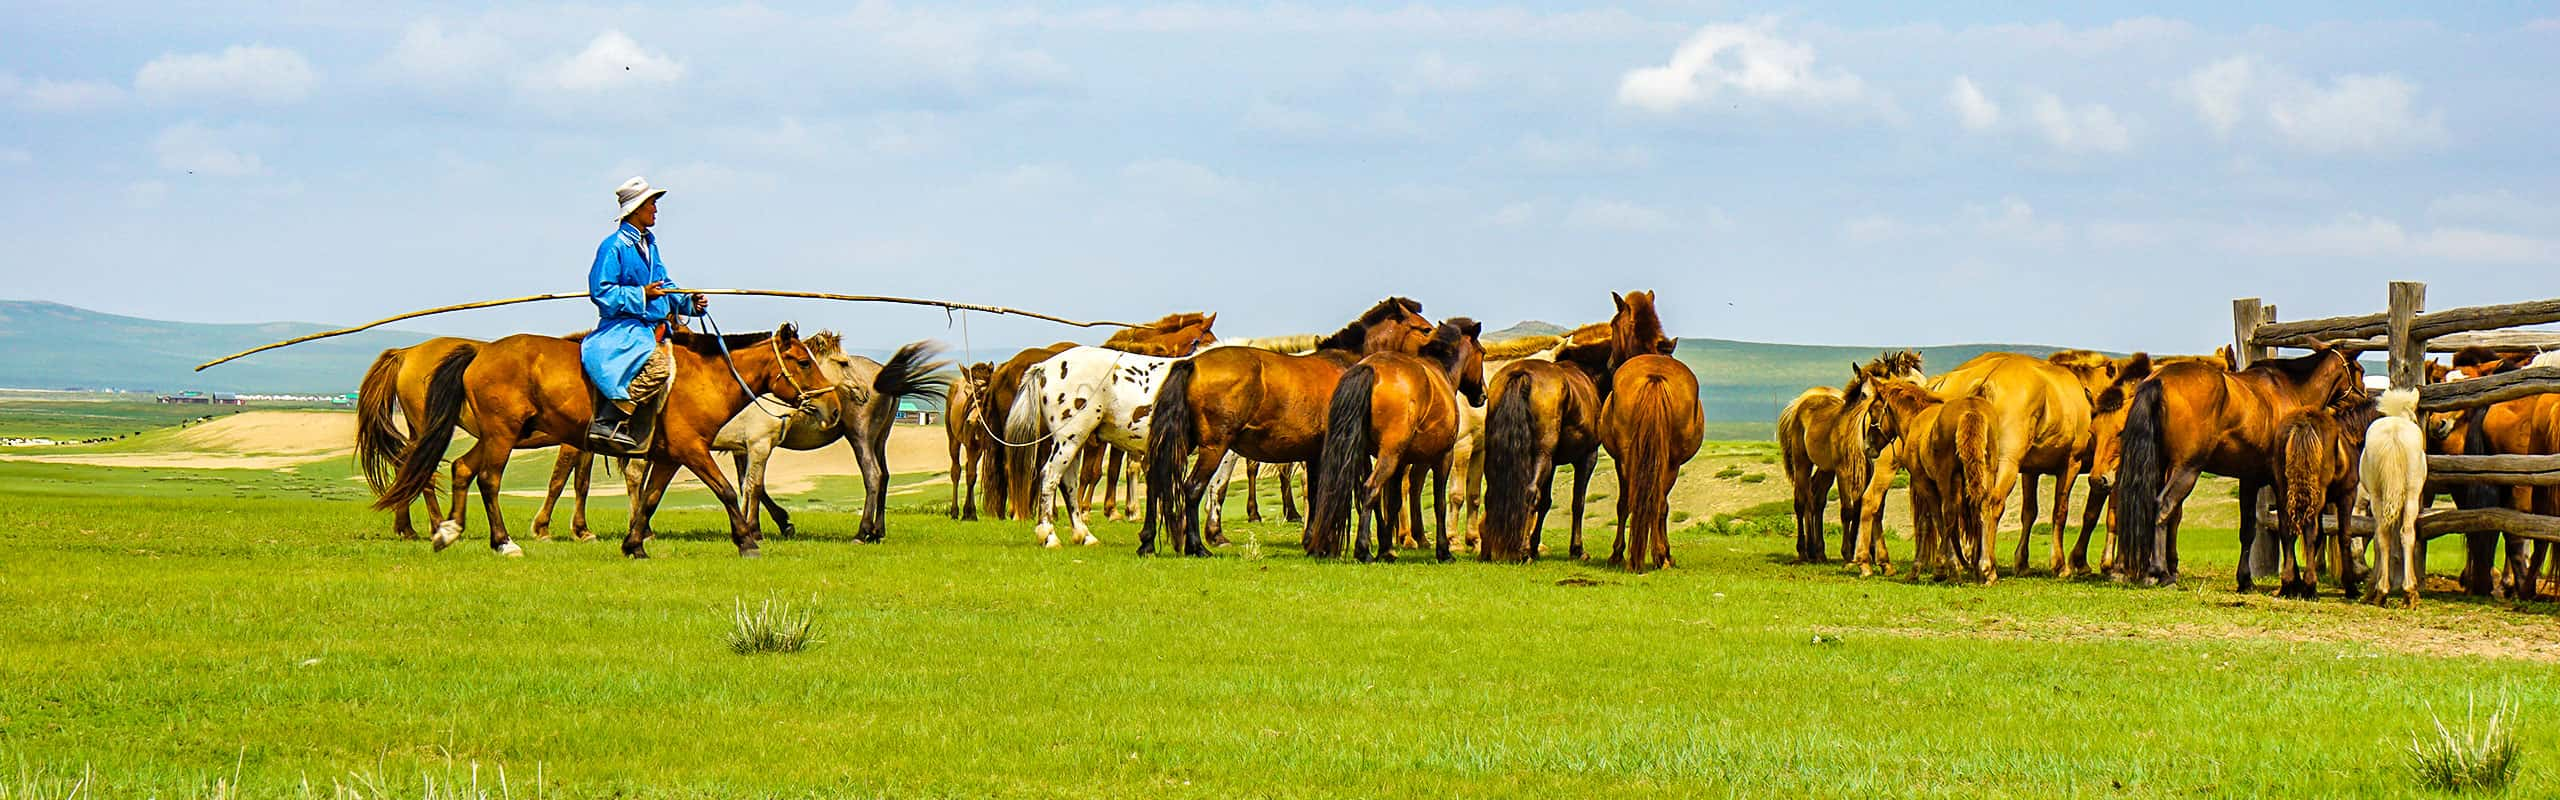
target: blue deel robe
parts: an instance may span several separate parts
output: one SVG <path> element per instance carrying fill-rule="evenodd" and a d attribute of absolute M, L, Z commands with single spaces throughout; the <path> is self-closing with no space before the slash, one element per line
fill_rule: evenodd
<path fill-rule="evenodd" d="M 596 327 L 581 342 L 581 362 L 590 380 L 608 400 L 628 400 L 628 385 L 642 368 L 655 345 L 657 327 L 679 309 L 692 310 L 695 298 L 688 294 L 668 294 L 652 300 L 645 297 L 644 286 L 666 280 L 668 289 L 677 286 L 668 278 L 652 237 L 626 222 L 600 244 L 588 277 L 589 294 L 601 317 Z"/>

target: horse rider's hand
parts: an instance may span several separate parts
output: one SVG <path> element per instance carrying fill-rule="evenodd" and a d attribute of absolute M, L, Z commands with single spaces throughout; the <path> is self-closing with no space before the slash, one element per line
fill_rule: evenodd
<path fill-rule="evenodd" d="M 666 295 L 670 293 L 664 281 L 649 284 L 643 287 L 645 299 L 653 300 Z"/>
<path fill-rule="evenodd" d="M 690 295 L 693 299 L 694 314 L 699 315 L 707 313 L 708 299 L 707 295 L 697 294 Z"/>

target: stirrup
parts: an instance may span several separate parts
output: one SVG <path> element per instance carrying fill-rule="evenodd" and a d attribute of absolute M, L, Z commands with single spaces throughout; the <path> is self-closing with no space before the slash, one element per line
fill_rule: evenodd
<path fill-rule="evenodd" d="M 619 456 L 634 455 L 641 445 L 626 431 L 624 421 L 612 422 L 592 422 L 587 430 L 587 449 L 596 452 Z"/>

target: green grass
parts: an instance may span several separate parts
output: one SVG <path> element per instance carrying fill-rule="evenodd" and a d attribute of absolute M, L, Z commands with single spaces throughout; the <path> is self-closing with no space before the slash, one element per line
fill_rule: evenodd
<path fill-rule="evenodd" d="M 591 797 L 1929 796 L 2398 796 L 2418 794 L 2401 755 L 2438 709 L 2477 695 L 2512 699 L 2521 763 L 2513 796 L 2550 796 L 2560 684 L 2549 659 L 2550 613 L 2436 597 L 2412 612 L 2230 593 L 2230 533 L 2191 532 L 2188 588 L 2158 591 L 2026 577 L 1983 588 L 1857 578 L 1836 567 L 1785 566 L 1789 537 L 1675 534 L 1676 569 L 1639 577 L 1555 559 L 1527 565 L 1314 562 L 1298 555 L 1289 525 L 1230 523 L 1235 543 L 1210 560 L 1132 557 L 1133 525 L 1095 521 L 1108 546 L 1052 551 L 1030 547 L 1026 523 L 946 521 L 940 485 L 894 499 L 887 543 L 853 544 L 856 500 L 836 481 L 792 502 L 804 534 L 742 561 L 699 490 L 671 500 L 650 562 L 623 561 L 613 543 L 525 542 L 527 559 L 497 559 L 476 539 L 443 554 L 390 538 L 341 463 L 279 472 L 120 469 L 0 461 L 0 764 L 0 787 L 88 776 L 91 796 L 202 796 L 235 779 L 243 796 L 296 796 L 303 784 L 460 785 L 475 765 L 487 786 L 501 767 L 520 796 Z M 826 645 L 790 655 L 735 656 L 725 639 L 739 605 L 809 598 Z M 619 502 L 603 499 L 598 534 L 619 536 Z M 519 532 L 535 501 L 507 500 Z"/>
<path fill-rule="evenodd" d="M 133 435 L 171 426 L 210 415 L 220 416 L 254 408 L 272 408 L 281 406 L 241 406 L 169 405 L 129 396 L 81 395 L 79 399 L 21 393 L 0 393 L 0 437 L 74 440 Z"/>

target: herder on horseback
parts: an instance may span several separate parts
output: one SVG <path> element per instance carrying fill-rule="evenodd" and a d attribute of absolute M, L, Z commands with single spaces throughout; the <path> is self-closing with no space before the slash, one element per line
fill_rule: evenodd
<path fill-rule="evenodd" d="M 601 315 L 598 323 L 581 343 L 581 361 L 590 382 L 607 402 L 599 403 L 587 434 L 592 450 L 629 455 L 640 448 L 628 425 L 636 407 L 666 388 L 673 358 L 666 342 L 671 318 L 682 312 L 701 314 L 707 310 L 707 297 L 676 291 L 680 288 L 667 276 L 652 230 L 657 219 L 657 200 L 667 190 L 653 187 L 642 177 L 633 177 L 615 190 L 620 208 L 618 229 L 600 243 L 588 278 L 589 296 Z"/>

